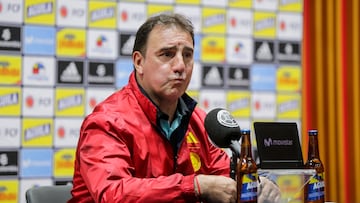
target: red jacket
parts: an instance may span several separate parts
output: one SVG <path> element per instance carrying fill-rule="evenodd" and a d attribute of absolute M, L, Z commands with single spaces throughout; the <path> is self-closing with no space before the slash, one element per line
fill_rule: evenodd
<path fill-rule="evenodd" d="M 204 125 L 205 112 L 195 107 L 196 102 L 185 94 L 182 97 L 189 110 L 188 119 L 184 118 L 183 129 L 176 133 L 181 135 L 179 145 L 173 144 L 161 133 L 158 123 L 159 112 L 155 105 L 143 94 L 136 81 L 134 72 L 129 78 L 129 84 L 121 90 L 116 92 L 97 106 L 91 114 L 85 118 L 81 127 L 80 136 L 77 148 L 73 181 L 72 198 L 68 203 L 99 202 L 111 203 L 116 202 L 193 202 L 197 201 L 194 190 L 194 175 L 199 174 L 213 174 L 229 176 L 229 158 L 224 151 L 212 145 L 208 138 Z M 180 147 L 175 154 L 176 146 Z"/>

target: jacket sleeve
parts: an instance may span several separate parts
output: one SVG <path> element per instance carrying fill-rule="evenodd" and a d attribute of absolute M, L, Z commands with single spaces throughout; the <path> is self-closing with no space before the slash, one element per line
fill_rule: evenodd
<path fill-rule="evenodd" d="M 80 170 L 81 175 L 90 193 L 95 202 L 104 202 L 108 203 L 117 202 L 155 202 L 159 203 L 164 202 L 196 202 L 197 199 L 195 195 L 193 182 L 195 174 L 186 176 L 178 173 L 168 176 L 161 176 L 154 178 L 137 178 L 133 176 L 135 169 L 132 162 L 130 151 L 124 141 L 119 136 L 114 133 L 112 124 L 108 121 L 100 119 L 93 120 L 85 120 L 81 129 L 77 152 L 79 160 Z"/>

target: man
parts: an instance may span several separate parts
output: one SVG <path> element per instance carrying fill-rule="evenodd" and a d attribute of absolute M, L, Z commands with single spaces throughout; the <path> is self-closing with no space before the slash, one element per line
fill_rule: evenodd
<path fill-rule="evenodd" d="M 75 168 L 71 203 L 94 202 L 192 202 L 236 202 L 236 182 L 229 177 L 229 158 L 224 151 L 212 145 L 207 136 L 204 126 L 205 112 L 196 107 L 196 102 L 185 93 L 191 78 L 193 68 L 194 40 L 193 28 L 191 22 L 181 15 L 175 14 L 162 14 L 150 18 L 140 27 L 137 33 L 132 56 L 134 71 L 130 76 L 128 85 L 116 92 L 96 107 L 92 113 L 84 119 L 81 129 L 76 155 Z M 278 198 L 278 191 L 269 187 L 265 183 L 264 188 L 270 188 L 266 194 Z"/>

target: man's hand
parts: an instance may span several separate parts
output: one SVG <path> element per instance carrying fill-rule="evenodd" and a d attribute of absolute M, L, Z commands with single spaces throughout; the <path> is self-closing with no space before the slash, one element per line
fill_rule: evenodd
<path fill-rule="evenodd" d="M 237 188 L 236 181 L 230 178 L 222 176 L 210 175 L 197 175 L 196 179 L 197 178 L 199 183 L 201 194 L 201 199 L 207 201 L 205 202 L 227 203 L 235 203 L 236 201 L 236 194 Z"/>
<path fill-rule="evenodd" d="M 280 190 L 277 185 L 276 186 L 273 182 L 268 179 L 264 177 L 260 176 L 260 182 L 258 188 L 258 203 L 276 203 L 280 202 L 281 195 Z"/>
<path fill-rule="evenodd" d="M 237 188 L 236 181 L 230 178 L 222 176 L 210 175 L 197 175 L 196 179 L 197 178 L 200 186 L 201 198 L 207 202 L 228 203 L 235 203 L 237 198 Z M 281 195 L 279 188 L 273 182 L 266 178 L 260 176 L 260 182 L 258 188 L 258 203 L 277 203 L 280 201 Z M 194 182 L 195 186 L 197 184 Z M 194 187 L 197 189 L 197 186 Z"/>

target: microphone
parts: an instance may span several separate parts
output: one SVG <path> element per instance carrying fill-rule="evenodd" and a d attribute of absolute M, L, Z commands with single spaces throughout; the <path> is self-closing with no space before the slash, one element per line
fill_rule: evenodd
<path fill-rule="evenodd" d="M 205 128 L 212 142 L 217 146 L 221 148 L 231 148 L 232 152 L 236 154 L 236 157 L 240 157 L 240 147 L 239 140 L 241 136 L 240 127 L 231 114 L 226 110 L 221 108 L 217 108 L 210 111 L 206 116 L 204 122 Z"/>

